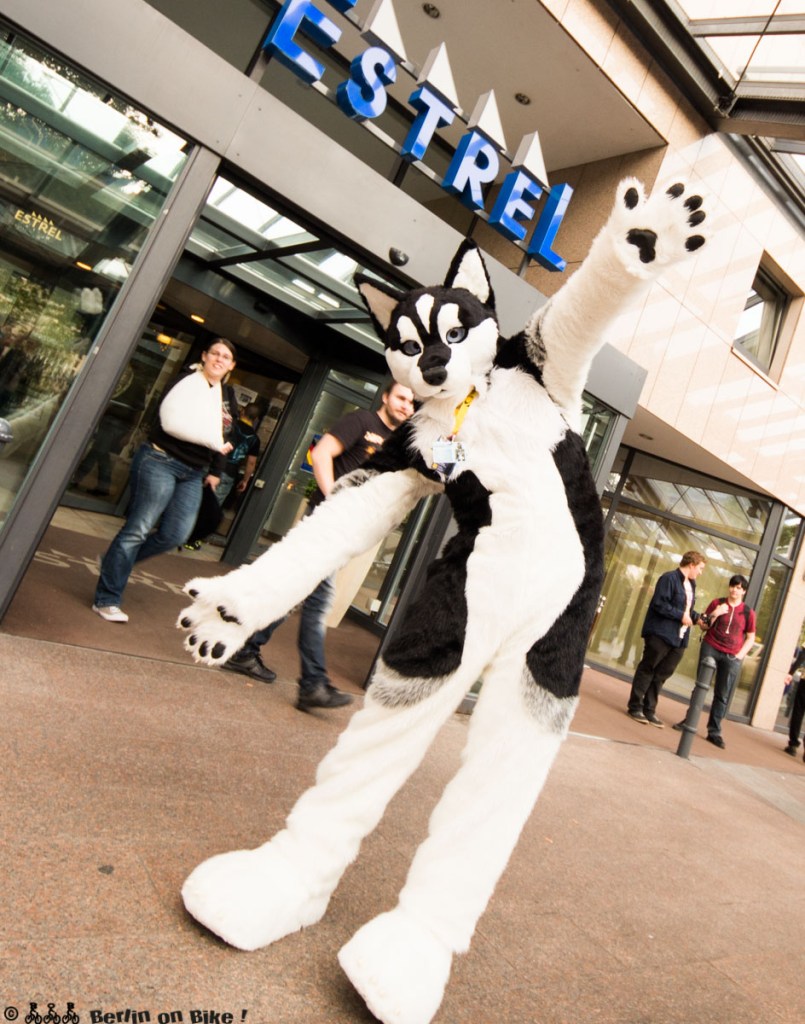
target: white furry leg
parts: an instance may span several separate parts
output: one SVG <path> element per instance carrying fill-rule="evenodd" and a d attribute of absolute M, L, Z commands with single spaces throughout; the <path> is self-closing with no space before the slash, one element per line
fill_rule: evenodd
<path fill-rule="evenodd" d="M 344 870 L 356 856 L 362 839 L 375 827 L 393 795 L 417 767 L 435 735 L 471 683 L 459 672 L 425 699 L 408 706 L 390 707 L 373 700 L 369 690 L 364 708 L 355 714 L 336 745 L 319 765 L 316 784 L 303 794 L 289 815 L 285 829 L 256 850 L 236 851 L 214 857 L 194 869 L 181 892 L 188 912 L 234 947 L 253 951 L 320 919 Z M 386 687 L 405 688 L 408 681 L 384 678 L 382 665 L 377 673 Z"/>
<path fill-rule="evenodd" d="M 400 897 L 400 906 L 434 932 L 454 953 L 467 951 L 478 919 L 482 915 L 539 795 L 565 735 L 570 714 L 557 714 L 554 704 L 575 706 L 575 697 L 561 702 L 545 693 L 537 714 L 526 708 L 522 670 L 501 680 L 499 664 L 486 680 L 472 719 L 462 766 L 446 788 L 431 817 L 428 837 L 417 851 Z M 558 721 L 565 723 L 561 732 L 555 727 Z"/>
<path fill-rule="evenodd" d="M 499 661 L 488 675 L 472 721 L 462 766 L 446 789 L 431 818 L 428 837 L 417 852 L 396 909 L 369 922 L 342 950 L 339 958 L 343 968 L 374 1014 L 385 1024 L 427 1024 L 439 1009 L 454 953 L 467 951 L 477 922 L 487 904 L 537 798 L 562 741 L 575 699 L 560 701 L 543 692 L 527 711 L 523 693 L 523 672 L 514 666 L 523 660 L 519 654 Z"/>

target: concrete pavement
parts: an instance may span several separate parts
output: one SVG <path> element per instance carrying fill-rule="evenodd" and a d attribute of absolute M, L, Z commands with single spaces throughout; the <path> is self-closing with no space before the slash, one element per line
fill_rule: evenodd
<path fill-rule="evenodd" d="M 293 633 L 286 629 L 285 650 L 275 649 L 281 678 L 272 687 L 194 665 L 0 632 L 3 791 L 0 854 L 0 1013 L 24 1021 L 34 1001 L 43 1020 L 65 1014 L 69 1002 L 81 1020 L 197 1021 L 205 1024 L 249 1024 L 368 1023 L 373 1019 L 340 970 L 335 953 L 363 922 L 393 905 L 432 808 L 456 767 L 468 726 L 467 716 L 454 716 L 349 869 L 320 924 L 253 954 L 232 951 L 185 915 L 178 893 L 185 875 L 202 859 L 217 851 L 256 845 L 276 831 L 351 714 L 351 709 L 307 715 L 294 711 Z M 590 671 L 574 727 L 466 956 L 459 957 L 436 1024 L 801 1024 L 805 1010 L 805 889 L 802 854 L 805 835 L 805 765 L 782 754 L 784 737 L 726 723 L 726 752 L 697 740 L 690 761 L 673 755 L 679 734 L 636 725 L 623 714 L 624 684 Z M 679 705 L 659 710 L 673 721 Z"/>

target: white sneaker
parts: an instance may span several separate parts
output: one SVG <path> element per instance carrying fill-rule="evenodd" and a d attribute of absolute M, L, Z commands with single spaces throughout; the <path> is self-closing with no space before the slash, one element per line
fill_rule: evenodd
<path fill-rule="evenodd" d="M 99 606 L 92 604 L 92 610 L 107 621 L 112 622 L 127 623 L 130 617 L 118 606 Z"/>

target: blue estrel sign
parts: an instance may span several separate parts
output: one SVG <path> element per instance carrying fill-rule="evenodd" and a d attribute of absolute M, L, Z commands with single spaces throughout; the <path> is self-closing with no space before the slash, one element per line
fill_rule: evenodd
<path fill-rule="evenodd" d="M 488 223 L 512 242 L 523 242 L 543 191 L 548 194 L 526 250 L 528 255 L 548 270 L 562 272 L 567 262 L 551 249 L 573 192 L 568 183 L 549 188 L 537 132 L 523 138 L 488 217 Z M 362 34 L 371 44 L 350 63 L 349 77 L 335 88 L 339 108 L 347 116 L 359 122 L 379 117 L 387 106 L 387 88 L 396 81 L 398 65 L 406 60 L 391 0 L 378 0 L 366 21 Z M 474 211 L 484 211 L 484 187 L 497 179 L 505 144 L 493 92 L 480 97 L 440 185 Z M 297 40 L 302 35 L 324 49 L 336 45 L 343 31 L 314 4 L 313 0 L 286 0 L 270 27 L 262 48 L 309 85 L 322 79 L 326 69 Z M 438 128 L 450 126 L 459 110 L 444 43 L 430 54 L 417 84 L 408 101 L 416 115 L 401 148 L 401 156 L 409 162 L 422 161 Z M 326 0 L 340 14 L 347 14 L 358 0 Z"/>

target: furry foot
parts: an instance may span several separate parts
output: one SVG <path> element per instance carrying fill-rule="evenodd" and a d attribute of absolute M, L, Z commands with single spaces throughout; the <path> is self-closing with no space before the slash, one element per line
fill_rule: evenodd
<path fill-rule="evenodd" d="M 187 879 L 182 889 L 182 896 L 186 909 L 198 921 L 229 944 L 241 950 L 253 951 L 320 920 L 327 907 L 329 896 L 313 896 L 295 866 L 270 844 L 254 850 L 239 851 L 218 855 L 200 864 Z"/>
<path fill-rule="evenodd" d="M 452 954 L 434 935 L 399 908 L 382 914 L 363 926 L 339 952 L 338 958 L 342 968 L 373 1014 L 384 1024 L 428 1024 L 440 1006 L 451 968 Z"/>
<path fill-rule="evenodd" d="M 193 604 L 182 610 L 177 621 L 177 628 L 189 631 L 183 647 L 193 655 L 195 660 L 211 665 L 221 665 L 238 651 L 251 634 L 266 623 L 253 621 L 253 610 L 260 607 L 260 601 L 248 601 L 250 596 L 233 572 L 226 576 L 209 579 L 200 578 L 192 580 L 182 589 L 193 598 Z"/>

